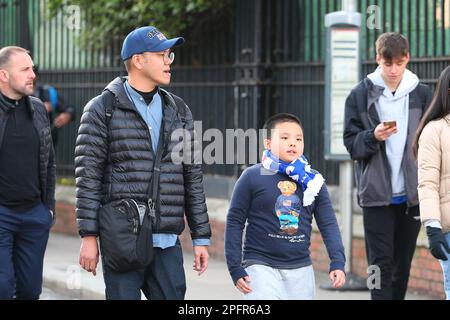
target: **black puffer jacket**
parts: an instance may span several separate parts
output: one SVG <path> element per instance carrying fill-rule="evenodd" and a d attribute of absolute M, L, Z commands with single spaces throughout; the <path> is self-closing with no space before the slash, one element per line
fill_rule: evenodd
<path fill-rule="evenodd" d="M 41 190 L 41 200 L 48 208 L 55 212 L 55 190 L 56 170 L 54 156 L 54 152 L 48 115 L 44 105 L 40 100 L 34 97 L 28 97 L 27 104 L 31 111 L 34 126 L 39 134 L 39 141 L 40 145 L 39 156 L 39 175 Z M 0 147 L 2 144 L 6 125 L 10 112 L 15 106 L 4 99 L 0 93 Z"/>
<path fill-rule="evenodd" d="M 76 210 L 79 235 L 98 235 L 97 213 L 101 204 L 120 199 L 130 198 L 146 203 L 149 184 L 151 180 L 154 155 L 151 149 L 150 133 L 146 124 L 136 108 L 128 98 L 124 89 L 123 84 L 126 78 L 116 78 L 104 89 L 112 92 L 117 101 L 109 125 L 109 140 L 108 138 L 106 120 L 106 110 L 101 96 L 95 97 L 85 106 L 79 128 L 75 151 L 75 169 L 77 192 L 77 201 Z M 211 233 L 203 189 L 201 164 L 175 164 L 170 155 L 179 142 L 173 131 L 184 127 L 193 135 L 193 121 L 191 112 L 185 104 L 185 122 L 177 109 L 161 91 L 164 104 L 163 110 L 164 150 L 162 155 L 159 191 L 159 210 L 152 232 L 179 234 L 184 230 L 184 213 L 186 215 L 193 239 L 209 238 Z M 181 103 L 181 98 L 171 95 Z"/>

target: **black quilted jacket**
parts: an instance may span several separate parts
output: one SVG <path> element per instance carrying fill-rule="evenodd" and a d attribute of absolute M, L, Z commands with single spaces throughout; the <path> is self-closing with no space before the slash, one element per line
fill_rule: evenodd
<path fill-rule="evenodd" d="M 27 104 L 31 111 L 34 126 L 39 134 L 40 150 L 39 159 L 39 174 L 41 189 L 41 200 L 48 208 L 55 212 L 55 188 L 56 170 L 54 156 L 54 152 L 48 115 L 44 105 L 40 100 L 34 97 L 28 97 L 28 101 Z M 10 110 L 16 107 L 8 102 L 0 94 L 0 147 L 2 144 L 6 125 Z M 24 150 L 18 150 L 18 152 L 24 152 Z"/>
<path fill-rule="evenodd" d="M 101 204 L 120 199 L 131 198 L 140 202 L 146 202 L 149 184 L 151 180 L 154 155 L 151 149 L 150 133 L 145 122 L 126 94 L 123 85 L 126 78 L 118 77 L 105 88 L 115 95 L 116 105 L 109 122 L 109 131 L 107 130 L 106 109 L 101 94 L 88 102 L 83 112 L 76 142 L 75 155 L 75 165 L 77 205 L 76 209 L 78 229 L 81 236 L 98 234 L 97 215 Z M 185 109 L 185 115 L 181 116 L 174 104 L 161 92 L 164 104 L 163 110 L 164 150 L 162 155 L 157 218 L 153 226 L 153 232 L 180 234 L 185 228 L 184 215 L 186 215 L 193 239 L 209 238 L 211 233 L 203 189 L 201 164 L 173 163 L 171 153 L 179 144 L 179 137 L 172 135 L 173 130 L 185 127 L 193 135 L 193 121 L 191 112 L 181 99 L 172 95 L 172 97 L 182 103 Z M 191 138 L 188 144 L 194 146 Z"/>

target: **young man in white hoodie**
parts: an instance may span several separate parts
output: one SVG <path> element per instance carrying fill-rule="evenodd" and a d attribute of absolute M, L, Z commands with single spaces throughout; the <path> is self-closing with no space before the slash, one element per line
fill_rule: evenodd
<path fill-rule="evenodd" d="M 411 146 L 415 131 L 423 114 L 431 101 L 432 93 L 428 86 L 420 83 L 418 77 L 406 68 L 410 59 L 408 39 L 398 33 L 384 33 L 377 39 L 376 46 L 378 68 L 358 84 L 351 92 L 346 101 L 345 112 L 344 144 L 355 163 L 358 191 L 358 201 L 363 210 L 363 215 L 368 265 L 380 267 L 380 285 L 370 289 L 372 299 L 404 299 L 406 293 L 410 268 L 420 227 L 417 187 L 417 168 L 412 152 Z"/>

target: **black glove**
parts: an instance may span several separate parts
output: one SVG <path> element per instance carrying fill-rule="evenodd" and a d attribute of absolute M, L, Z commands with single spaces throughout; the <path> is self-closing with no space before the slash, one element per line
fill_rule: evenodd
<path fill-rule="evenodd" d="M 447 257 L 442 249 L 442 245 L 444 247 L 448 254 L 449 252 L 450 254 L 450 249 L 448 244 L 441 229 L 433 227 L 427 226 L 426 228 L 426 232 L 428 237 L 429 243 L 429 248 L 432 255 L 437 259 L 447 261 Z"/>

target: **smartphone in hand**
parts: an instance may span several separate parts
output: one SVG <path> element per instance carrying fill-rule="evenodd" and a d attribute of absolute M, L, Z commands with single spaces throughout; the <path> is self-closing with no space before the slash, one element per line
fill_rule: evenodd
<path fill-rule="evenodd" d="M 388 121 L 383 121 L 384 126 L 386 126 L 390 128 L 392 127 L 396 127 L 396 121 L 394 120 L 390 120 Z"/>

